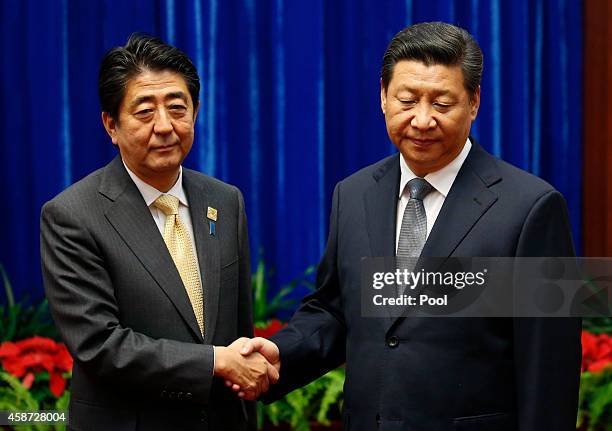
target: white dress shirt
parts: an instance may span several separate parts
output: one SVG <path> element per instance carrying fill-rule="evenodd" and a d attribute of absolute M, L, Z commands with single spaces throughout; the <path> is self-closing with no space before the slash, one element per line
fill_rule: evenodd
<path fill-rule="evenodd" d="M 433 186 L 433 190 L 423 199 L 423 203 L 426 214 L 427 222 L 427 230 L 426 237 L 427 239 L 441 209 L 445 199 L 449 192 L 454 182 L 459 171 L 467 157 L 472 145 L 468 138 L 460 154 L 448 164 L 439 170 L 425 175 L 424 179 Z M 410 198 L 410 193 L 406 186 L 409 181 L 417 177 L 410 169 L 400 153 L 400 166 L 401 174 L 399 192 L 399 198 L 397 206 L 396 239 L 396 253 L 398 245 L 404 211 Z"/>
<path fill-rule="evenodd" d="M 154 201 L 160 196 L 166 194 L 171 195 L 179 199 L 178 215 L 188 231 L 191 241 L 197 266 L 199 276 L 201 281 L 201 276 L 199 266 L 196 245 L 194 239 L 193 228 L 187 199 L 182 182 L 182 166 L 180 167 L 179 174 L 177 181 L 167 193 L 163 193 L 142 180 L 128 168 L 124 161 L 126 170 L 140 192 L 153 217 L 153 218 L 163 238 L 164 229 L 166 220 L 166 215 L 159 209 L 153 205 Z"/>

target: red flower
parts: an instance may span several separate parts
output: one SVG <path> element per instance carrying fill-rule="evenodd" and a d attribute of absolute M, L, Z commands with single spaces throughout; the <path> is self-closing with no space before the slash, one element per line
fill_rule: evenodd
<path fill-rule="evenodd" d="M 595 335 L 586 331 L 582 331 L 582 347 L 583 351 L 582 364 L 582 371 L 595 372 L 599 372 L 608 367 L 612 367 L 612 337 L 606 334 Z"/>
<path fill-rule="evenodd" d="M 264 328 L 254 328 L 254 336 L 259 337 L 268 338 L 287 325 L 287 323 L 284 323 L 277 319 L 271 319 L 268 323 Z"/>
<path fill-rule="evenodd" d="M 0 345 L 0 358 L 4 357 L 5 356 L 13 356 L 19 354 L 20 349 L 13 343 L 11 342 L 5 342 L 1 344 Z"/>
<path fill-rule="evenodd" d="M 14 342 L 5 342 L 0 345 L 0 360 L 4 369 L 11 374 L 19 378 L 23 377 L 22 384 L 29 389 L 34 381 L 36 373 L 46 370 L 49 374 L 49 386 L 52 393 L 57 397 L 61 396 L 64 391 L 66 383 L 62 373 L 72 371 L 73 361 L 67 349 L 63 343 L 56 343 L 53 339 L 35 336 L 30 338 Z"/>
<path fill-rule="evenodd" d="M 63 394 L 66 385 L 66 381 L 61 373 L 54 372 L 50 374 L 50 379 L 49 384 L 50 390 L 55 396 L 59 398 Z"/>
<path fill-rule="evenodd" d="M 27 389 L 30 389 L 35 378 L 34 374 L 30 372 L 26 374 L 22 381 L 22 385 Z"/>

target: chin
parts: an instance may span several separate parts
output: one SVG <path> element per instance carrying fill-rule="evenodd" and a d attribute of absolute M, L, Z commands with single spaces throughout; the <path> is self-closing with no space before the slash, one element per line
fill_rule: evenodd
<path fill-rule="evenodd" d="M 175 152 L 170 153 L 161 155 L 155 158 L 154 163 L 161 166 L 164 165 L 170 165 L 177 166 L 181 164 L 184 158 L 182 152 Z"/>
<path fill-rule="evenodd" d="M 416 164 L 427 165 L 434 164 L 443 156 L 432 148 L 411 148 L 407 151 L 402 153 L 405 157 L 406 160 Z"/>
<path fill-rule="evenodd" d="M 165 172 L 172 171 L 178 169 L 181 164 L 181 160 L 174 160 L 170 161 L 159 161 L 151 166 L 151 170 L 158 172 Z"/>

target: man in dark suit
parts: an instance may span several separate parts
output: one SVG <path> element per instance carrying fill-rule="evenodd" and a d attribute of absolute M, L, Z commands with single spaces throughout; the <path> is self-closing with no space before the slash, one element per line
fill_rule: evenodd
<path fill-rule="evenodd" d="M 381 104 L 389 136 L 400 152 L 358 172 L 337 184 L 334 192 L 328 243 L 317 273 L 317 291 L 305 299 L 287 327 L 268 340 L 257 338 L 244 345 L 243 354 L 259 350 L 273 363 L 282 363 L 281 378 L 267 396 L 270 401 L 346 362 L 344 417 L 345 429 L 369 431 L 373 430 L 568 431 L 575 429 L 580 363 L 580 319 L 526 318 L 364 318 L 361 313 L 361 258 L 366 257 L 465 257 L 574 256 L 564 197 L 547 183 L 490 155 L 468 135 L 479 108 L 483 53 L 468 32 L 446 23 L 421 23 L 406 28 L 394 37 L 384 55 L 381 80 Z"/>
<path fill-rule="evenodd" d="M 70 428 L 76 430 L 243 430 L 255 428 L 255 412 L 252 402 L 237 399 L 223 384 L 223 379 L 238 380 L 246 387 L 246 399 L 253 399 L 279 376 L 261 354 L 245 357 L 239 354 L 236 338 L 252 336 L 251 285 L 247 225 L 243 199 L 239 189 L 180 166 L 193 143 L 200 85 L 196 68 L 185 54 L 155 38 L 133 35 L 124 47 L 114 48 L 105 55 L 100 69 L 99 86 L 103 124 L 120 154 L 107 165 L 65 190 L 42 207 L 41 248 L 46 294 L 59 331 L 74 358 L 70 406 Z"/>

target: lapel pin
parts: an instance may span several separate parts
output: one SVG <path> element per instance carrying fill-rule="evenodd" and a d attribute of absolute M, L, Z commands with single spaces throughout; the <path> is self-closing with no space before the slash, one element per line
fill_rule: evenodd
<path fill-rule="evenodd" d="M 216 209 L 212 207 L 208 207 L 207 212 L 207 217 L 209 221 L 209 234 L 213 236 L 215 236 L 216 228 L 215 224 L 217 220 L 217 211 Z"/>

